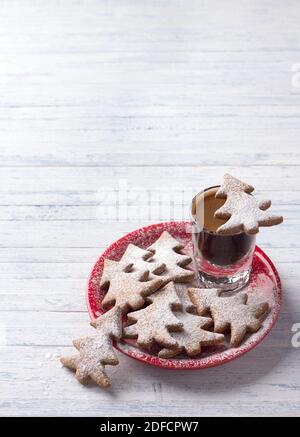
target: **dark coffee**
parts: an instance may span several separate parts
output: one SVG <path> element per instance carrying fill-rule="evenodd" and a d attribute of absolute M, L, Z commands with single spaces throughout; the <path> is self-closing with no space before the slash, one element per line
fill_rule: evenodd
<path fill-rule="evenodd" d="M 221 266 L 228 266 L 236 263 L 243 259 L 251 250 L 255 243 L 255 236 L 242 233 L 231 236 L 223 236 L 216 234 L 217 228 L 226 222 L 226 220 L 214 218 L 214 212 L 224 204 L 225 199 L 217 199 L 215 196 L 218 186 L 207 189 L 203 192 L 198 194 L 193 200 L 192 205 L 192 214 L 194 221 L 199 227 L 199 232 L 193 233 L 194 243 L 198 249 L 199 254 L 207 261 L 213 264 Z"/>

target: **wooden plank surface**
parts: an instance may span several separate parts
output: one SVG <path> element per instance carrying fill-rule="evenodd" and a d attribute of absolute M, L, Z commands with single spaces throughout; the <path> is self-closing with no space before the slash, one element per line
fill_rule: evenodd
<path fill-rule="evenodd" d="M 2 0 L 0 16 L 0 415 L 99 415 L 300 415 L 299 350 L 292 346 L 292 325 L 300 322 L 299 272 L 300 221 L 300 89 L 294 76 L 300 62 L 299 29 L 300 1 L 234 0 L 190 0 L 180 1 L 94 0 L 66 1 Z M 284 302 L 280 318 L 273 331 L 261 345 L 241 359 L 218 368 L 194 372 L 171 372 L 150 367 L 120 356 L 120 367 L 109 369 L 113 382 L 111 391 L 101 391 L 96 387 L 84 388 L 75 382 L 73 376 L 58 365 L 57 355 L 69 351 L 72 338 L 89 331 L 84 292 L 87 276 L 94 261 L 108 244 L 131 230 L 155 221 L 187 218 L 190 197 L 204 187 L 218 182 L 225 170 L 256 185 L 259 198 L 272 197 L 274 211 L 283 213 L 286 221 L 279 229 L 262 229 L 257 241 L 276 264 L 283 282 Z M 118 204 L 128 206 L 127 217 L 114 223 L 105 213 L 116 204 L 112 194 L 125 181 L 131 198 Z M 155 211 L 147 210 L 149 195 Z"/>

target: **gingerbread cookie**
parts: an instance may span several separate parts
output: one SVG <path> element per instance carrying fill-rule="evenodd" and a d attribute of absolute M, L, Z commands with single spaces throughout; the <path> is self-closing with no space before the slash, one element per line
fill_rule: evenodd
<path fill-rule="evenodd" d="M 191 270 L 183 268 L 192 262 L 191 257 L 181 254 L 180 251 L 183 247 L 181 243 L 180 243 L 175 239 L 165 230 L 161 235 L 147 250 L 151 251 L 155 256 L 156 260 L 164 263 L 166 267 L 164 272 L 160 276 L 165 279 L 165 283 L 170 281 L 179 282 L 188 282 L 194 278 L 194 274 Z"/>
<path fill-rule="evenodd" d="M 149 270 L 143 269 L 135 269 L 132 264 L 125 267 L 122 260 L 119 262 L 105 259 L 103 272 L 100 283 L 100 287 L 108 289 L 106 294 L 102 302 L 102 307 L 105 309 L 113 305 L 121 306 L 120 307 L 124 313 L 131 309 L 136 310 L 140 308 L 144 305 L 146 296 L 159 289 L 164 283 L 164 279 L 157 276 L 149 279 Z"/>
<path fill-rule="evenodd" d="M 272 214 L 266 210 L 271 206 L 271 200 L 257 201 L 251 194 L 254 189 L 251 185 L 245 183 L 235 178 L 228 174 L 225 174 L 223 178 L 223 182 L 216 194 L 216 198 L 226 198 L 224 205 L 215 212 L 215 218 L 228 219 L 225 224 L 219 227 L 216 232 L 221 235 L 233 235 L 243 231 L 247 234 L 256 234 L 259 230 L 259 226 L 272 226 L 281 223 L 284 217 Z"/>
<path fill-rule="evenodd" d="M 166 267 L 164 263 L 158 262 L 151 251 L 141 249 L 141 248 L 130 243 L 127 247 L 125 252 L 120 261 L 124 267 L 125 271 L 138 271 L 136 272 L 145 271 L 149 271 L 148 279 L 153 279 L 156 277 L 153 275 L 159 275 L 164 271 Z"/>
<path fill-rule="evenodd" d="M 224 342 L 224 336 L 221 334 L 214 333 L 207 330 L 213 323 L 211 318 L 208 318 L 183 312 L 181 313 L 176 313 L 176 317 L 183 323 L 183 331 L 172 333 L 172 337 L 177 341 L 179 347 L 171 349 L 165 348 L 160 351 L 158 355 L 161 358 L 170 358 L 180 354 L 183 352 L 192 357 L 201 354 L 201 346 L 212 346 Z"/>
<path fill-rule="evenodd" d="M 233 296 L 227 297 L 221 297 L 221 290 L 215 289 L 208 289 L 190 288 L 188 292 L 192 302 L 196 305 L 199 315 L 205 315 L 209 310 L 214 321 L 214 332 L 222 333 L 229 329 L 231 332 L 231 338 L 230 342 L 231 346 L 236 347 L 240 344 L 247 332 L 256 332 L 262 325 L 259 318 L 266 313 L 269 307 L 267 302 L 257 304 L 247 304 L 248 296 L 246 293 L 239 293 Z"/>
<path fill-rule="evenodd" d="M 162 289 L 147 298 L 152 303 L 145 308 L 127 315 L 129 321 L 135 323 L 124 328 L 124 334 L 126 338 L 136 338 L 138 345 L 144 348 L 149 349 L 155 342 L 163 347 L 174 348 L 178 348 L 178 343 L 170 334 L 171 330 L 177 330 L 182 328 L 182 323 L 177 319 L 172 310 L 181 309 L 181 303 L 173 283 L 171 282 Z"/>
<path fill-rule="evenodd" d="M 119 362 L 112 346 L 112 340 L 119 340 L 122 336 L 121 308 L 115 307 L 94 321 L 94 325 L 97 329 L 97 333 L 93 335 L 80 338 L 73 341 L 74 347 L 80 352 L 72 356 L 61 357 L 61 362 L 64 366 L 76 371 L 76 377 L 79 382 L 83 384 L 87 384 L 91 378 L 101 387 L 105 388 L 110 386 L 110 381 L 105 370 L 105 365 L 117 365 Z"/>

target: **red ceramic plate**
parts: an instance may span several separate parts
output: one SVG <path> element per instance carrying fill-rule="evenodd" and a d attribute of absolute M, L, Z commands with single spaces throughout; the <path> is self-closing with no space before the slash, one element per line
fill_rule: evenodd
<path fill-rule="evenodd" d="M 279 276 L 272 262 L 260 248 L 256 246 L 253 262 L 253 268 L 250 281 L 245 290 L 248 294 L 250 302 L 257 302 L 267 301 L 270 306 L 270 312 L 263 322 L 263 326 L 258 332 L 247 337 L 239 348 L 230 348 L 226 345 L 213 348 L 203 348 L 202 354 L 197 358 L 179 357 L 168 359 L 160 359 L 154 354 L 146 352 L 140 349 L 132 342 L 119 341 L 116 345 L 117 349 L 132 358 L 155 366 L 172 369 L 200 369 L 220 365 L 237 358 L 254 348 L 266 337 L 276 322 L 281 307 L 281 285 Z M 98 286 L 102 273 L 105 258 L 116 260 L 120 259 L 129 243 L 145 248 L 152 244 L 161 234 L 166 229 L 173 237 L 182 242 L 185 247 L 185 252 L 191 251 L 191 235 L 188 231 L 188 222 L 168 222 L 148 226 L 134 231 L 121 238 L 108 247 L 95 264 L 89 277 L 87 291 L 87 304 L 90 317 L 94 319 L 102 313 L 101 303 L 104 293 Z"/>

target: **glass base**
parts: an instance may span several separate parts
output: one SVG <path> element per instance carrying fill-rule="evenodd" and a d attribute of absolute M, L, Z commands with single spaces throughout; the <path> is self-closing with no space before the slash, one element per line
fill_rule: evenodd
<path fill-rule="evenodd" d="M 224 291 L 229 291 L 238 290 L 246 286 L 249 281 L 251 272 L 251 267 L 248 269 L 238 273 L 233 276 L 225 276 L 223 277 L 210 275 L 202 271 L 198 271 L 198 276 L 202 286 L 206 288 L 218 288 Z"/>

